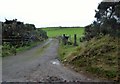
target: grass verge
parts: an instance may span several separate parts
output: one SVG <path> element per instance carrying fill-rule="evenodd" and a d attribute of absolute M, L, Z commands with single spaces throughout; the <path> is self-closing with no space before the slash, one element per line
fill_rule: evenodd
<path fill-rule="evenodd" d="M 77 47 L 72 45 L 63 45 L 61 42 L 59 45 L 59 51 L 58 49 L 59 57 L 59 58 L 62 62 L 66 60 L 65 59 L 70 55 L 71 52 L 72 54 L 73 50 L 74 52 Z"/>
<path fill-rule="evenodd" d="M 2 55 L 0 56 L 4 57 L 8 56 L 15 55 L 15 53 L 18 53 L 23 52 L 32 48 L 38 45 L 44 43 L 42 42 L 33 42 L 29 44 L 29 45 L 17 48 L 12 47 L 11 49 L 9 45 L 3 46 L 2 47 Z"/>
<path fill-rule="evenodd" d="M 112 80 L 117 80 L 118 72 L 118 54 L 120 47 L 120 43 L 118 43 L 120 39 L 111 37 L 108 35 L 104 36 L 98 38 L 94 38 L 91 40 L 87 42 L 82 43 L 79 47 L 73 48 L 68 47 L 60 45 L 59 50 L 59 57 L 62 61 L 63 62 L 66 64 L 68 64 L 72 66 L 75 70 L 79 72 L 79 71 L 83 71 L 87 73 L 90 73 L 91 75 L 95 75 L 95 76 L 103 79 Z"/>

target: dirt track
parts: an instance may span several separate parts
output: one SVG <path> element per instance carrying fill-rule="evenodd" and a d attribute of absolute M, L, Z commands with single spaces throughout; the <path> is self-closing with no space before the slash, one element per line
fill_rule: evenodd
<path fill-rule="evenodd" d="M 58 41 L 54 39 L 49 39 L 49 40 L 42 44 L 29 50 L 22 53 L 20 53 L 15 56 L 11 56 L 3 58 L 3 76 L 3 81 L 12 82 L 29 82 L 27 81 L 36 82 L 54 82 L 71 81 L 80 81 L 84 82 L 91 81 L 100 81 L 96 79 L 92 79 L 85 76 L 77 73 L 74 71 L 63 66 L 57 58 L 58 54 L 57 50 L 58 48 Z M 47 45 L 42 53 L 42 55 L 40 51 L 39 53 L 40 48 L 45 48 L 43 47 Z"/>

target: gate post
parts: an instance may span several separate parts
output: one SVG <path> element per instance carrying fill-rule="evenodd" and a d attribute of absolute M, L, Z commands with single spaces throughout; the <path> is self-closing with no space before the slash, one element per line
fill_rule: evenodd
<path fill-rule="evenodd" d="M 77 36 L 78 35 L 74 34 L 74 46 L 77 46 Z"/>

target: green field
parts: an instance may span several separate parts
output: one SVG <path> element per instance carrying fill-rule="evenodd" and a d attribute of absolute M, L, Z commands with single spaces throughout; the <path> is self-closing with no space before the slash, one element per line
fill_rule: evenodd
<path fill-rule="evenodd" d="M 84 28 L 44 28 L 41 30 L 43 30 L 47 31 L 47 35 L 50 37 L 54 37 L 59 36 L 64 34 L 68 35 L 72 35 L 76 34 L 80 36 L 83 35 L 84 32 Z"/>
<path fill-rule="evenodd" d="M 74 34 L 77 34 L 77 42 L 82 35 L 83 37 L 84 29 L 85 28 L 42 28 L 43 31 L 44 29 L 47 33 L 48 37 L 52 37 L 63 36 L 61 35 L 65 34 L 71 37 L 72 42 L 73 40 Z"/>

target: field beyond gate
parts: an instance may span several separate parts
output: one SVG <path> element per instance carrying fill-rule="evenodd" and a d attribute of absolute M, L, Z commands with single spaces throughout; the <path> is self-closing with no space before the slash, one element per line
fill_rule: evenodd
<path fill-rule="evenodd" d="M 82 27 L 76 28 L 78 27 L 74 28 L 75 27 L 71 28 L 67 27 L 68 28 L 62 28 L 57 27 L 53 28 L 42 28 L 43 31 L 44 29 L 47 33 L 48 37 L 55 37 L 60 36 L 64 34 L 69 35 L 67 36 L 71 36 L 71 40 L 73 41 L 74 34 L 77 34 L 77 41 L 79 41 L 79 39 L 82 35 L 83 37 L 84 32 L 84 28 Z"/>

